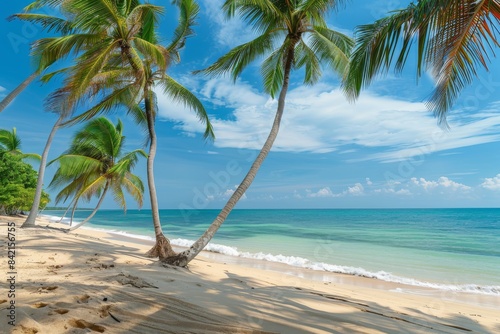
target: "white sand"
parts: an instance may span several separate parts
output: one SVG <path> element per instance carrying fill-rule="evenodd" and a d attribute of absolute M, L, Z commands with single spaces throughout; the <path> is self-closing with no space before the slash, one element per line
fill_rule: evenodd
<path fill-rule="evenodd" d="M 121 240 L 104 232 L 80 229 L 70 234 L 48 229 L 19 229 L 23 219 L 0 217 L 1 255 L 0 332 L 5 333 L 178 333 L 259 333 L 264 332 L 299 333 L 500 333 L 500 297 L 450 293 L 412 288 L 365 278 L 329 274 L 318 279 L 318 273 L 281 266 L 273 266 L 273 271 L 213 260 L 212 254 L 206 254 L 190 264 L 188 269 L 162 267 L 157 262 L 142 256 L 149 247 L 127 238 Z M 9 298 L 7 243 L 7 221 L 16 221 L 15 298 Z M 15 301 L 15 326 L 8 325 L 11 299 Z"/>

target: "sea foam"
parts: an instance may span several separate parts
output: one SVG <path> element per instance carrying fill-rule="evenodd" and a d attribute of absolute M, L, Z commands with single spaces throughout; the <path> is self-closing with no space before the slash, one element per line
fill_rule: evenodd
<path fill-rule="evenodd" d="M 319 271 L 351 275 L 368 278 L 377 279 L 384 281 L 412 286 L 456 292 L 462 292 L 487 295 L 500 296 L 500 286 L 482 286 L 475 284 L 462 284 L 458 285 L 437 283 L 421 281 L 411 278 L 399 276 L 385 271 L 372 272 L 360 267 L 345 266 L 330 264 L 322 262 L 314 262 L 302 257 L 270 254 L 262 252 L 255 253 L 247 252 L 241 252 L 235 247 L 214 243 L 210 243 L 203 249 L 206 251 L 237 257 L 280 263 L 296 267 Z M 137 239 L 154 241 L 154 237 L 146 236 L 125 231 L 116 230 L 84 226 L 83 229 L 95 230 L 128 237 Z M 178 238 L 170 240 L 172 245 L 186 248 L 191 246 L 194 242 L 193 240 Z M 46 219 L 56 222 L 60 221 L 60 217 L 54 216 L 42 215 Z M 64 218 L 62 223 L 69 224 L 69 218 Z M 75 219 L 74 224 L 79 223 Z"/>
<path fill-rule="evenodd" d="M 371 272 L 363 268 L 337 265 L 320 262 L 313 262 L 305 258 L 294 256 L 277 255 L 261 252 L 255 253 L 245 252 L 241 252 L 235 247 L 228 246 L 219 244 L 209 243 L 204 250 L 231 256 L 260 260 L 285 264 L 296 267 L 314 270 L 351 275 L 368 278 L 378 279 L 385 281 L 413 286 L 443 290 L 457 292 L 462 292 L 500 296 L 500 286 L 481 286 L 474 284 L 466 284 L 458 285 L 434 283 L 416 280 L 416 279 L 398 276 L 384 271 Z M 190 247 L 194 241 L 185 239 L 171 239 L 172 245 L 183 247 Z"/>

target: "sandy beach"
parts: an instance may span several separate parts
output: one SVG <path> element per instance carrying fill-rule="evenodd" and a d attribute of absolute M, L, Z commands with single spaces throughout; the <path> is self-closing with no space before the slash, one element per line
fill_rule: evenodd
<path fill-rule="evenodd" d="M 500 297 L 411 288 L 367 278 L 316 272 L 275 265 L 270 268 L 262 261 L 247 261 L 205 253 L 190 264 L 188 268 L 165 268 L 156 261 L 142 256 L 149 247 L 145 242 L 93 230 L 81 229 L 69 234 L 45 227 L 49 222 L 39 221 L 40 229 L 19 229 L 24 219 L 0 216 L 0 230 L 2 234 L 2 292 L 0 296 L 0 333 L 269 333 L 500 333 Z M 15 222 L 15 262 L 8 263 L 8 222 Z"/>

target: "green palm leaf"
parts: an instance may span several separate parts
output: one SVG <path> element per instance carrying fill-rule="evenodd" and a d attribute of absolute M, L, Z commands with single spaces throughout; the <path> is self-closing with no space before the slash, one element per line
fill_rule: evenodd
<path fill-rule="evenodd" d="M 426 68 L 430 68 L 436 78 L 436 87 L 428 104 L 443 125 L 445 122 L 446 114 L 464 87 L 470 84 L 477 75 L 477 67 L 488 69 L 487 64 L 495 46 L 500 46 L 496 36 L 498 24 L 500 20 L 500 4 L 496 1 L 483 0 L 479 1 L 451 0 L 426 1 L 422 0 L 371 24 L 362 26 L 357 29 L 357 45 L 351 59 L 351 69 L 343 85 L 346 92 L 351 99 L 357 98 L 362 88 L 368 86 L 378 73 L 385 73 L 393 64 L 396 71 L 401 71 L 405 65 L 413 45 L 416 44 L 417 60 L 417 77 L 421 75 Z"/>
<path fill-rule="evenodd" d="M 204 107 L 197 97 L 186 88 L 167 75 L 165 75 L 162 79 L 157 82 L 163 88 L 163 92 L 169 96 L 173 101 L 180 103 L 194 111 L 197 116 L 202 123 L 206 125 L 204 135 L 205 139 L 206 138 L 214 139 L 215 137 L 211 123 Z"/>

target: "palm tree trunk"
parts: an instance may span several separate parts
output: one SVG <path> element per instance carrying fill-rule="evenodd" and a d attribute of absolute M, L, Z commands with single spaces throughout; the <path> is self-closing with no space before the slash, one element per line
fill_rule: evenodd
<path fill-rule="evenodd" d="M 76 199 L 76 198 L 72 200 L 67 208 L 63 214 L 60 218 L 58 222 L 58 223 L 62 223 L 62 222 L 69 210 L 72 206 L 72 205 Z M 71 224 L 70 225 L 71 227 Z"/>
<path fill-rule="evenodd" d="M 145 90 L 145 107 L 148 130 L 150 138 L 150 147 L 147 162 L 147 174 L 148 186 L 151 204 L 152 215 L 156 240 L 155 244 L 145 255 L 152 258 L 158 257 L 161 261 L 176 254 L 173 250 L 168 239 L 163 234 L 159 216 L 159 212 L 156 189 L 154 179 L 154 160 L 156 153 L 157 145 L 157 141 L 155 129 L 155 123 L 152 102 L 150 96 L 150 89 L 148 86 Z"/>
<path fill-rule="evenodd" d="M 109 188 L 109 181 L 108 181 L 98 202 L 95 208 L 91 214 L 83 221 L 76 225 L 66 230 L 68 232 L 73 231 L 77 229 L 87 223 L 97 212 L 100 207 Z M 74 208 L 75 209 L 76 207 L 76 202 Z M 74 209 L 73 212 L 74 214 Z M 73 214 L 72 217 L 73 219 Z"/>
<path fill-rule="evenodd" d="M 4 98 L 0 103 L 0 112 L 2 112 L 12 101 L 14 99 L 39 75 L 39 72 L 34 72 Z"/>
<path fill-rule="evenodd" d="M 35 192 L 35 196 L 33 202 L 30 212 L 26 220 L 20 228 L 35 227 L 35 221 L 38 214 L 41 199 L 43 184 L 44 174 L 45 172 L 47 159 L 51 144 L 56 133 L 65 116 L 62 112 L 53 127 L 50 133 L 45 146 L 40 163 L 38 174 L 37 184 Z"/>
<path fill-rule="evenodd" d="M 76 197 L 75 200 L 75 201 L 73 205 L 71 214 L 69 226 L 72 227 L 74 219 L 74 215 L 77 207 L 78 201 Z"/>
<path fill-rule="evenodd" d="M 277 110 L 271 130 L 262 148 L 245 177 L 230 198 L 219 214 L 204 233 L 189 249 L 178 254 L 170 257 L 162 261 L 164 263 L 179 266 L 185 266 L 199 254 L 202 250 L 210 241 L 228 216 L 239 200 L 250 186 L 256 176 L 259 169 L 270 151 L 279 131 L 280 124 L 284 109 L 286 96 L 289 84 L 289 80 L 292 63 L 294 56 L 294 43 L 288 51 L 285 67 L 283 85 L 279 97 Z"/>

